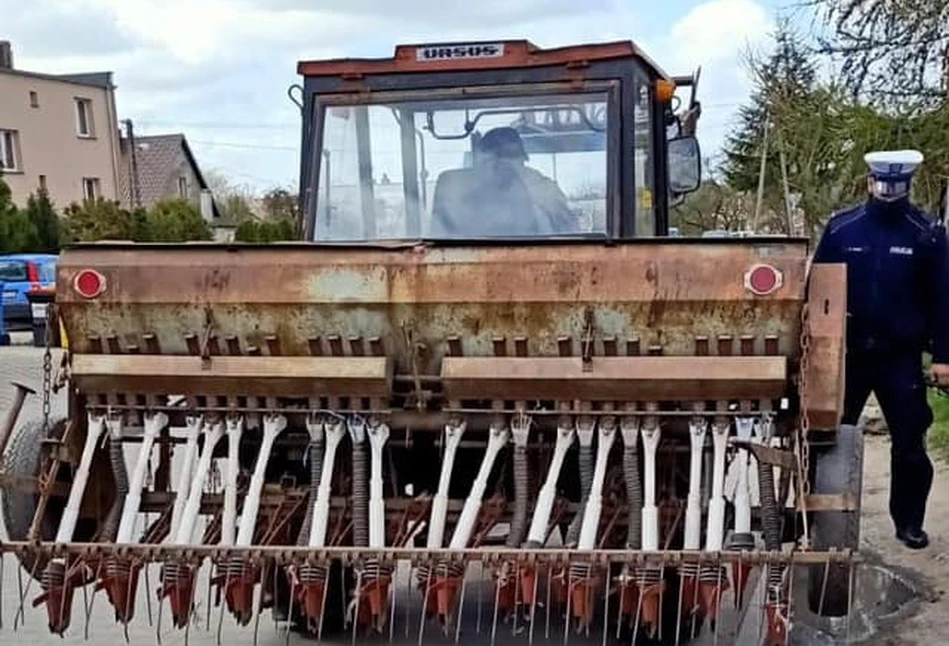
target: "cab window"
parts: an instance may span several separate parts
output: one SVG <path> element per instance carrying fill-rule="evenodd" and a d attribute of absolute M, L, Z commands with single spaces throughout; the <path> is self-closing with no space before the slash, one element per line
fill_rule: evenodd
<path fill-rule="evenodd" d="M 315 239 L 335 241 L 393 240 L 422 237 L 434 239 L 462 239 L 605 235 L 607 224 L 607 131 L 608 95 L 606 91 L 556 94 L 532 94 L 462 98 L 429 98 L 421 93 L 402 93 L 401 100 L 371 105 L 333 105 L 323 108 L 319 182 L 317 195 Z"/>
<path fill-rule="evenodd" d="M 653 151 L 654 132 L 653 123 L 653 87 L 647 75 L 638 69 L 635 74 L 634 131 L 634 146 L 635 226 L 635 236 L 640 237 L 654 236 L 656 227 L 655 186 L 655 161 Z"/>

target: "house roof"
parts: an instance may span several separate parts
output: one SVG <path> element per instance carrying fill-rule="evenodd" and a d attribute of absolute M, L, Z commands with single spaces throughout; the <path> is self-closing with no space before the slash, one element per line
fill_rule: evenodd
<path fill-rule="evenodd" d="M 194 172 L 201 189 L 209 188 L 184 134 L 176 134 L 149 136 L 135 136 L 136 149 L 135 160 L 137 168 L 139 195 L 141 203 L 147 205 L 168 197 L 166 193 L 169 174 L 175 171 L 178 166 L 179 155 L 183 152 Z M 122 138 L 122 158 L 121 171 L 123 175 L 123 191 L 125 198 L 130 200 L 131 192 L 129 178 L 129 153 L 128 138 Z M 216 202 L 212 197 L 213 214 L 216 219 L 221 217 Z"/>
<path fill-rule="evenodd" d="M 94 87 L 109 90 L 116 89 L 112 82 L 112 72 L 102 72 L 67 74 L 53 74 L 34 72 L 17 69 L 0 68 L 0 74 L 12 75 L 67 83 L 90 87 Z"/>

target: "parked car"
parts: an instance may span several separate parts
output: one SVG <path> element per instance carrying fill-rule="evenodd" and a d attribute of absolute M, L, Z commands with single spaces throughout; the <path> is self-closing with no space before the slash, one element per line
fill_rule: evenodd
<path fill-rule="evenodd" d="M 9 255 L 0 255 L 0 282 L 4 285 L 2 294 L 4 319 L 8 331 L 32 329 L 31 309 L 27 294 L 31 291 L 54 288 L 58 255 L 52 254 L 13 254 Z"/>

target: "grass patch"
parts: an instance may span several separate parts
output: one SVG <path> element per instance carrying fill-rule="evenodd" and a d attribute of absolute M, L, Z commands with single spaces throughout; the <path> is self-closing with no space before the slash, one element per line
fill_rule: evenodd
<path fill-rule="evenodd" d="M 928 394 L 929 403 L 933 410 L 934 420 L 928 435 L 928 444 L 941 458 L 949 458 L 949 395 L 942 394 L 931 388 Z"/>

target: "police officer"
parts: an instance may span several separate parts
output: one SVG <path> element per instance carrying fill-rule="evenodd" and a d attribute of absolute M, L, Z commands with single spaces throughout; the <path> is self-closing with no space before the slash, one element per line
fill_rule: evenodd
<path fill-rule="evenodd" d="M 925 435 L 934 418 L 927 401 L 922 352 L 932 352 L 931 378 L 943 385 L 949 385 L 949 258 L 944 227 L 909 201 L 911 178 L 924 157 L 917 150 L 867 153 L 869 198 L 865 203 L 832 216 L 815 252 L 814 263 L 846 263 L 848 307 L 846 381 L 843 424 L 857 424 L 869 394 L 874 392 L 891 431 L 890 508 L 898 539 L 913 550 L 928 546 L 928 537 L 922 526 L 934 470 L 926 452 Z"/>

